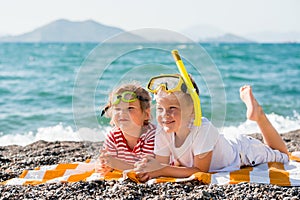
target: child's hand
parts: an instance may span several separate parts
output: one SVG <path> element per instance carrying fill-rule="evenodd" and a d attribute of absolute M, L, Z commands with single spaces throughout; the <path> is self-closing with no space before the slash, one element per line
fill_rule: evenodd
<path fill-rule="evenodd" d="M 137 175 L 137 179 L 141 182 L 145 182 L 149 180 L 150 178 L 150 174 L 146 172 L 144 172 L 144 170 L 147 164 L 147 158 L 143 158 L 142 160 L 135 163 L 134 166 L 135 167 L 134 170 L 135 171 Z"/>
<path fill-rule="evenodd" d="M 103 176 L 105 176 L 108 172 L 112 171 L 112 168 L 108 166 L 104 165 L 100 165 L 102 166 L 96 166 L 95 168 L 95 172 L 98 173 L 99 173 Z"/>
<path fill-rule="evenodd" d="M 148 180 L 149 179 L 160 176 L 160 170 L 166 166 L 163 165 L 154 158 L 151 156 L 144 156 L 144 158 L 140 161 L 136 162 L 134 166 L 136 167 L 134 169 L 136 173 L 137 171 L 137 178 L 142 182 L 144 182 Z"/>
<path fill-rule="evenodd" d="M 145 173 L 140 172 L 136 173 L 137 175 L 137 179 L 141 182 L 145 182 L 149 180 L 150 178 L 151 180 L 150 174 L 149 173 Z"/>
<path fill-rule="evenodd" d="M 101 163 L 107 167 L 111 168 L 112 169 L 118 169 L 119 166 L 118 165 L 119 162 L 118 161 L 115 157 L 109 154 L 109 152 L 106 152 L 108 151 L 104 149 L 100 151 L 100 157 L 99 155 L 100 160 L 100 164 Z"/>
<path fill-rule="evenodd" d="M 135 171 L 138 172 L 151 172 L 159 170 L 165 167 L 165 166 L 161 164 L 161 163 L 151 156 L 147 155 L 148 156 L 143 156 L 142 160 L 135 163 Z"/>
<path fill-rule="evenodd" d="M 95 166 L 95 172 L 102 174 L 103 176 L 105 175 L 113 169 L 113 168 L 108 165 L 107 162 L 108 164 L 107 157 L 107 151 L 105 150 L 100 150 L 100 155 L 98 160 Z"/>

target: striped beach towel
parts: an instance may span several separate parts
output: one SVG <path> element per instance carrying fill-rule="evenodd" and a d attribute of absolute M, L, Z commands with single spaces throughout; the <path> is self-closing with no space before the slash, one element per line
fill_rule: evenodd
<path fill-rule="evenodd" d="M 205 184 L 216 184 L 220 185 L 229 184 L 236 184 L 241 182 L 245 182 L 269 184 L 273 184 L 281 186 L 300 186 L 300 158 L 291 154 L 289 162 L 284 164 L 282 163 L 273 162 L 261 164 L 254 167 L 246 167 L 236 171 L 230 172 L 206 173 L 198 172 L 187 178 L 180 178 L 162 177 L 149 180 L 146 184 L 150 184 L 166 182 L 181 182 L 197 180 Z M 61 164 L 40 167 L 33 170 L 25 170 L 18 178 L 14 178 L 1 183 L 5 185 L 36 185 L 46 183 L 71 182 L 99 180 L 117 180 L 121 181 L 125 178 L 129 178 L 138 183 L 135 172 L 131 171 L 125 171 L 123 172 L 115 170 L 108 173 L 104 176 L 94 171 L 96 160 L 90 160 L 86 162 L 84 162 Z"/>

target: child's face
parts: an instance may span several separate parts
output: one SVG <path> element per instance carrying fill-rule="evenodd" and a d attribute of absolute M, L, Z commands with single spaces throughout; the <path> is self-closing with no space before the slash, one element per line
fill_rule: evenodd
<path fill-rule="evenodd" d="M 149 120 L 150 109 L 149 112 L 143 112 L 140 105 L 140 102 L 141 101 L 137 100 L 129 103 L 121 101 L 116 106 L 115 104 L 112 108 L 112 119 L 115 125 L 121 129 L 125 133 L 129 134 L 134 131 L 135 132 L 140 129 L 143 125 L 145 120 Z"/>
<path fill-rule="evenodd" d="M 163 95 L 158 95 L 156 98 L 156 115 L 158 123 L 161 125 L 166 133 L 170 133 L 177 132 L 182 128 L 188 128 L 189 124 L 191 120 L 192 112 L 191 106 L 186 104 L 187 103 L 183 101 L 183 97 L 179 97 L 174 94 L 175 93 L 167 94 L 166 93 Z"/>

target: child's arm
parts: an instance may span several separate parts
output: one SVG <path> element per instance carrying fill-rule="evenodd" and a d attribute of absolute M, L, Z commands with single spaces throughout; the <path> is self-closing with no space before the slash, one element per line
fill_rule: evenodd
<path fill-rule="evenodd" d="M 117 158 L 113 155 L 111 155 L 107 152 L 104 150 L 103 150 L 100 156 L 100 161 L 101 159 L 103 163 L 113 169 L 121 170 L 121 171 L 129 169 L 133 169 L 134 167 L 135 166 Z"/>
<path fill-rule="evenodd" d="M 151 157 L 146 157 L 148 158 L 145 158 L 141 161 L 136 163 L 135 166 L 135 171 L 137 172 L 137 176 L 139 180 L 139 181 L 144 182 L 148 180 L 149 179 L 159 177 L 173 177 L 180 178 L 187 177 L 193 174 L 194 173 L 199 172 L 199 169 L 195 167 L 189 167 L 171 166 L 167 164 L 161 163 L 157 160 L 156 159 Z"/>
<path fill-rule="evenodd" d="M 183 178 L 188 177 L 197 172 L 208 172 L 209 170 L 211 160 L 212 156 L 212 151 L 206 153 L 194 156 L 194 167 L 172 166 L 169 165 L 164 161 L 168 160 L 168 157 L 156 156 L 156 159 L 149 157 L 136 164 L 136 168 L 134 169 L 138 172 L 145 172 L 149 175 L 147 176 L 146 176 L 142 173 L 144 178 L 145 177 L 152 178 L 163 176 L 168 177 Z M 142 179 L 139 181 L 148 181 L 146 180 L 142 180 Z"/>
<path fill-rule="evenodd" d="M 115 158 L 111 156 L 108 158 L 107 159 L 107 165 L 114 169 L 120 170 L 123 171 L 129 169 L 133 169 L 134 167 L 134 165 L 132 164 L 130 164 L 124 161 L 117 158 Z"/>
<path fill-rule="evenodd" d="M 204 172 L 208 172 L 210 167 L 212 156 L 212 152 L 214 151 L 210 151 L 208 152 L 194 156 L 194 167 L 198 168 L 200 170 L 198 171 Z"/>

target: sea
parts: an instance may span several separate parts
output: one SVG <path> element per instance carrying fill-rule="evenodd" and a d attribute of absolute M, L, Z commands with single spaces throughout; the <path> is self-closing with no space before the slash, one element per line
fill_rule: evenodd
<path fill-rule="evenodd" d="M 228 134 L 235 133 L 249 134 L 259 132 L 258 128 L 255 123 L 247 120 L 245 106 L 239 97 L 239 88 L 246 84 L 251 85 L 255 96 L 276 129 L 281 133 L 300 129 L 300 44 L 295 43 L 277 44 L 248 43 L 242 44 L 231 43 L 215 44 L 211 43 L 197 44 L 172 43 L 164 44 L 144 44 L 118 43 L 114 44 L 82 43 L 0 43 L 0 146 L 11 145 L 26 145 L 38 140 L 55 141 L 79 141 L 84 140 L 101 141 L 110 128 L 109 119 L 100 115 L 101 111 L 107 102 L 109 92 L 118 85 L 127 82 L 137 82 L 144 87 L 152 76 L 162 74 L 179 72 L 171 54 L 171 49 L 177 49 L 188 71 L 196 81 L 200 89 L 200 95 L 202 115 L 211 120 L 220 131 Z M 155 110 L 153 105 L 152 112 L 153 123 L 155 123 Z"/>

